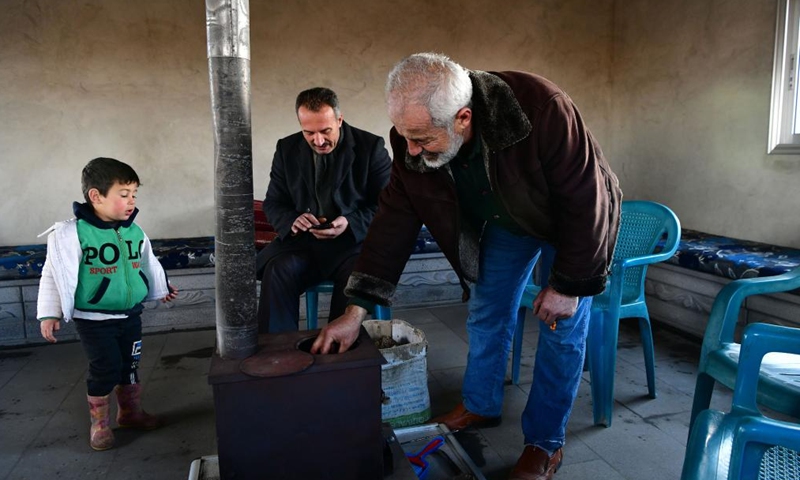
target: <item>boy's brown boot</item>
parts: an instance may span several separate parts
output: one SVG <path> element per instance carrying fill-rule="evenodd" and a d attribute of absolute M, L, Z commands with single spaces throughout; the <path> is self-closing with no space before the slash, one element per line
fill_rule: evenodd
<path fill-rule="evenodd" d="M 141 393 L 141 384 L 132 384 L 130 385 L 119 385 L 115 387 L 118 405 L 117 420 L 119 427 L 126 428 L 133 428 L 147 430 L 158 428 L 161 424 L 158 418 L 145 412 L 141 407 L 140 399 Z"/>
<path fill-rule="evenodd" d="M 91 424 L 90 433 L 90 446 L 95 450 L 100 451 L 112 448 L 114 444 L 114 436 L 110 427 L 109 414 L 109 395 L 99 397 L 86 395 L 90 409 Z"/>

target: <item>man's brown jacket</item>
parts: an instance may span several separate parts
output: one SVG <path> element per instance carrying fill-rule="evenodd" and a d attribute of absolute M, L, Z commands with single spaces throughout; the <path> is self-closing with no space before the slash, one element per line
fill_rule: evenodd
<path fill-rule="evenodd" d="M 493 190 L 515 222 L 531 235 L 555 246 L 556 255 L 548 283 L 559 293 L 577 296 L 590 296 L 603 292 L 618 233 L 622 193 L 617 179 L 570 98 L 553 83 L 539 76 L 521 72 L 491 72 L 471 71 L 473 122 L 477 122 L 483 149 L 485 167 Z M 461 214 L 454 181 L 448 166 L 437 169 L 427 168 L 421 158 L 408 155 L 405 139 L 392 128 L 391 139 L 394 160 L 389 184 L 381 194 L 378 211 L 370 227 L 358 261 L 345 291 L 349 295 L 388 305 L 404 267 L 412 251 L 421 225 L 425 224 L 459 277 L 467 299 L 468 283 L 477 280 L 480 232 L 474 230 Z"/>

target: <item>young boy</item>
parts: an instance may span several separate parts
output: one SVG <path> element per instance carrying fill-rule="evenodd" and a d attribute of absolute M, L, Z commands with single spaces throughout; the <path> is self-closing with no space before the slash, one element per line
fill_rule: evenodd
<path fill-rule="evenodd" d="M 115 389 L 118 405 L 117 422 L 120 427 L 151 429 L 160 426 L 157 418 L 144 412 L 140 405 L 141 388 L 137 372 L 141 354 L 141 314 L 143 301 L 157 299 L 169 301 L 176 297 L 177 291 L 169 285 L 164 270 L 153 253 L 149 239 L 134 221 L 138 211 L 135 201 L 140 182 L 136 173 L 129 165 L 110 158 L 97 158 L 90 161 L 82 171 L 82 189 L 86 203 L 73 202 L 74 219 L 57 223 L 48 230 L 47 255 L 40 282 L 37 310 L 42 336 L 51 343 L 57 342 L 53 332 L 60 329 L 60 320 L 73 321 L 89 361 L 87 385 L 91 421 L 90 444 L 94 450 L 105 450 L 113 447 L 114 439 L 109 420 L 109 394 Z"/>

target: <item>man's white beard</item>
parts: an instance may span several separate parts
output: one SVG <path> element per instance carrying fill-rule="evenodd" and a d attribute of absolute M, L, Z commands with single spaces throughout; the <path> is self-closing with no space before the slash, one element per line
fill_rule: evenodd
<path fill-rule="evenodd" d="M 441 153 L 433 154 L 428 153 L 427 157 L 424 150 L 420 155 L 425 165 L 430 168 L 438 169 L 450 162 L 457 154 L 464 142 L 464 137 L 454 132 L 448 132 L 449 140 L 449 146 L 447 150 Z"/>

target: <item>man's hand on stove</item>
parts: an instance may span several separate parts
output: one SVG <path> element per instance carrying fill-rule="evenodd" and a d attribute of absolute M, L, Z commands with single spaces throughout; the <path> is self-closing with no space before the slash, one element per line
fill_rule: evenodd
<path fill-rule="evenodd" d="M 344 314 L 333 321 L 328 323 L 322 330 L 310 349 L 312 354 L 342 353 L 348 350 L 358 338 L 360 328 L 362 321 L 366 318 L 367 310 L 356 305 L 349 305 L 346 309 Z M 333 350 L 338 344 L 338 352 Z"/>

